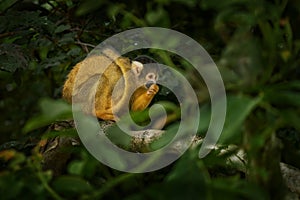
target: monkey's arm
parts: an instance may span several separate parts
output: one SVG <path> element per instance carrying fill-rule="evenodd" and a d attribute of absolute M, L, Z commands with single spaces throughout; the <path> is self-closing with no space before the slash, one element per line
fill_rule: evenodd
<path fill-rule="evenodd" d="M 156 84 L 154 84 L 150 86 L 149 89 L 144 88 L 140 88 L 135 92 L 131 101 L 131 110 L 134 111 L 139 111 L 143 110 L 148 107 L 148 106 L 155 95 L 158 92 L 159 88 Z"/>

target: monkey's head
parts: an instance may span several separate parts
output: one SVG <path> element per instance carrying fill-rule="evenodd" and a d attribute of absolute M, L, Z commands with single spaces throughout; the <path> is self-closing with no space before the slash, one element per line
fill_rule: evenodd
<path fill-rule="evenodd" d="M 157 83 L 158 77 L 158 69 L 155 63 L 142 64 L 142 63 L 137 61 L 133 61 L 132 63 L 132 67 L 133 71 L 134 72 L 137 79 L 137 84 L 147 89 L 152 85 Z"/>

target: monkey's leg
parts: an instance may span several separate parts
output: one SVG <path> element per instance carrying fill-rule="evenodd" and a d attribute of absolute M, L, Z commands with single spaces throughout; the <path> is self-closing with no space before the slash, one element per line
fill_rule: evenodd
<path fill-rule="evenodd" d="M 96 109 L 96 117 L 101 119 L 104 120 L 108 120 L 117 121 L 118 119 L 118 117 L 114 115 L 111 109 L 110 109 L 103 111 L 104 110 L 97 111 Z"/>
<path fill-rule="evenodd" d="M 144 91 L 145 92 L 138 92 L 138 94 L 134 95 L 134 97 L 132 101 L 131 108 L 132 111 L 138 111 L 143 110 L 148 107 L 148 106 L 157 92 L 158 92 L 159 88 L 156 84 L 152 84 L 149 89 Z"/>

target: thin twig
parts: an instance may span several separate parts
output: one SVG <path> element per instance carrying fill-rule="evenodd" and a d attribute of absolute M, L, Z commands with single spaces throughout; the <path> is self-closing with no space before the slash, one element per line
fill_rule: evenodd
<path fill-rule="evenodd" d="M 78 44 L 91 47 L 94 48 L 97 46 L 87 43 L 84 43 L 78 40 L 76 40 L 78 41 L 74 43 Z"/>
<path fill-rule="evenodd" d="M 90 47 L 94 48 L 97 46 L 88 43 L 84 43 L 82 42 L 78 39 L 76 40 L 78 41 L 74 43 L 81 45 L 82 47 L 86 52 L 87 53 L 89 53 L 89 51 L 87 47 Z"/>

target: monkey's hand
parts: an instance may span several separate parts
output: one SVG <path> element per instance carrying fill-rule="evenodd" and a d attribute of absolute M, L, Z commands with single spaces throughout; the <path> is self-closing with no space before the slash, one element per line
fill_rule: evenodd
<path fill-rule="evenodd" d="M 155 95 L 159 90 L 159 89 L 158 85 L 154 84 L 153 84 L 147 89 L 138 89 L 135 93 L 132 100 L 131 109 L 133 111 L 139 111 L 143 110 L 148 107 L 148 106 Z"/>
<path fill-rule="evenodd" d="M 155 84 L 152 84 L 147 91 L 147 95 L 149 96 L 153 96 L 152 97 L 159 91 L 159 87 Z"/>

